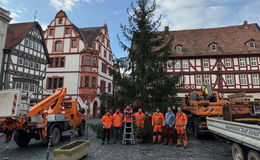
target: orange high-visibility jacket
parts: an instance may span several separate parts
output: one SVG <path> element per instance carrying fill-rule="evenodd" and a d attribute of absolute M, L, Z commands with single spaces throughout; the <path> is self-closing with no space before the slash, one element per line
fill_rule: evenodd
<path fill-rule="evenodd" d="M 177 113 L 176 116 L 176 122 L 175 123 L 176 127 L 182 127 L 186 125 L 188 120 L 187 121 L 187 117 L 185 113 L 181 112 L 182 113 Z"/>
<path fill-rule="evenodd" d="M 132 121 L 132 117 L 133 109 L 130 107 L 126 107 L 124 110 L 124 121 Z"/>
<path fill-rule="evenodd" d="M 152 119 L 152 125 L 159 126 L 161 126 L 165 123 L 164 116 L 160 111 L 159 113 L 155 112 L 154 114 L 153 112 Z"/>
<path fill-rule="evenodd" d="M 123 114 L 119 112 L 120 113 L 114 113 L 113 116 L 113 126 L 116 127 L 122 127 L 123 125 Z"/>
<path fill-rule="evenodd" d="M 144 125 L 146 116 L 142 113 L 137 112 L 133 114 L 133 115 L 135 119 L 135 125 L 136 127 L 140 127 L 144 128 Z"/>
<path fill-rule="evenodd" d="M 110 129 L 112 126 L 113 121 L 113 117 L 112 116 L 104 115 L 101 120 L 102 124 L 103 124 L 103 128 L 106 129 Z"/>

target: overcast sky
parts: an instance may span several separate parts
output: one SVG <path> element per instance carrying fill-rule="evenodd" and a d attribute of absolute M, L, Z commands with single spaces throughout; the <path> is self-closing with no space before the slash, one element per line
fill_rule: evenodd
<path fill-rule="evenodd" d="M 65 10 L 70 20 L 79 27 L 89 27 L 102 26 L 105 22 L 108 26 L 112 49 L 116 57 L 128 56 L 119 46 L 118 43 L 117 34 L 121 37 L 120 23 L 127 24 L 127 17 L 126 10 L 129 6 L 132 0 L 0 0 L 0 6 L 10 11 L 13 19 L 11 23 L 31 21 L 34 19 L 35 10 L 37 10 L 36 18 L 45 30 L 47 26 L 53 19 L 56 13 L 61 9 Z M 202 28 L 228 26 L 242 24 L 245 19 L 250 23 L 258 23 L 260 19 L 260 0 L 157 0 L 157 13 L 162 15 L 162 28 L 166 25 L 170 26 L 170 30 L 178 30 Z"/>

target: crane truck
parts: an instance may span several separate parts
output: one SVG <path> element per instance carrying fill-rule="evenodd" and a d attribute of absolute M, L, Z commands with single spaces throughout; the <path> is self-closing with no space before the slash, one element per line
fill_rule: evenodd
<path fill-rule="evenodd" d="M 32 138 L 34 138 L 37 140 L 49 140 L 50 135 L 52 136 L 51 141 L 51 145 L 57 145 L 61 138 L 62 132 L 73 129 L 74 130 L 78 130 L 78 133 L 81 137 L 85 132 L 85 117 L 84 115 L 85 111 L 76 100 L 73 100 L 69 98 L 65 98 L 67 90 L 68 89 L 64 88 L 57 90 L 52 94 L 38 103 L 30 107 L 28 95 L 19 90 L 6 90 L 0 91 L 0 132 L 3 133 L 5 142 L 9 142 L 12 137 L 18 146 L 22 148 L 27 146 Z"/>
<path fill-rule="evenodd" d="M 229 99 L 225 99 L 220 96 L 218 91 L 213 91 L 210 86 L 210 85 L 205 84 L 201 86 L 201 90 L 199 91 L 194 91 L 189 94 L 183 101 L 182 105 L 184 106 L 184 110 L 188 114 L 189 118 L 189 129 L 193 131 L 196 138 L 200 138 L 202 137 L 204 133 L 208 133 L 210 132 L 207 127 L 207 124 L 206 117 L 214 117 L 221 116 L 223 115 L 222 106 L 224 104 L 230 104 L 231 102 Z M 248 114 L 251 111 L 249 103 L 245 105 L 244 103 L 237 103 L 233 100 L 232 105 L 228 106 L 231 108 L 231 112 L 240 115 Z"/>
<path fill-rule="evenodd" d="M 230 113 L 230 107 L 226 106 L 222 106 L 225 108 L 224 112 L 223 117 L 207 117 L 207 122 L 208 128 L 213 134 L 220 136 L 224 140 L 230 144 L 232 144 L 232 156 L 234 160 L 260 160 L 260 105 L 256 103 L 252 105 L 252 112 L 243 116 Z"/>

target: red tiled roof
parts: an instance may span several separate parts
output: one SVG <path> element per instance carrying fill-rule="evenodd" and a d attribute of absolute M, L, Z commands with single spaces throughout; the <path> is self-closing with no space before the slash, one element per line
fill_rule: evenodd
<path fill-rule="evenodd" d="M 96 39 L 98 35 L 99 37 L 102 28 L 104 27 L 90 27 L 88 28 L 79 28 L 79 29 L 81 33 L 84 38 L 84 41 L 88 43 L 93 43 Z"/>
<path fill-rule="evenodd" d="M 7 49 L 9 49 L 16 46 L 17 44 L 21 42 L 26 33 L 35 25 L 36 25 L 37 22 L 28 22 L 24 23 L 19 23 L 9 24 L 7 31 L 5 47 Z"/>
<path fill-rule="evenodd" d="M 185 30 L 175 31 L 169 31 L 169 33 L 173 39 L 173 56 L 193 56 L 224 55 L 245 54 L 260 53 L 260 32 L 259 27 L 256 23 L 250 24 L 244 23 L 246 24 L 233 26 L 216 28 L 200 29 Z M 256 48 L 252 48 L 248 47 L 245 43 L 253 39 L 256 45 Z M 218 51 L 214 51 L 209 48 L 209 44 L 216 43 L 218 47 Z M 179 53 L 174 50 L 177 45 L 182 45 L 182 51 Z"/>

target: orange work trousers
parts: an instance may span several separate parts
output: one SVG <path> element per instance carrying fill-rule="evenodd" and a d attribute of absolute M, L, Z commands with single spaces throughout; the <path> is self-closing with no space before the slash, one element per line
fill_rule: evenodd
<path fill-rule="evenodd" d="M 178 134 L 177 144 L 180 145 L 187 146 L 188 145 L 188 141 L 186 133 L 186 130 L 182 127 L 178 127 L 176 128 L 177 130 L 177 136 Z"/>

